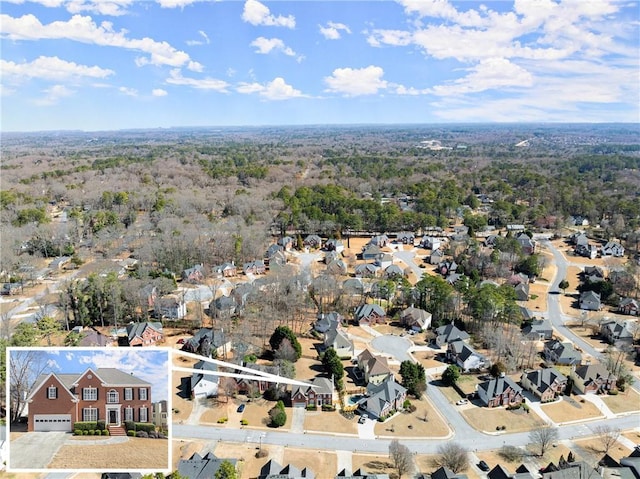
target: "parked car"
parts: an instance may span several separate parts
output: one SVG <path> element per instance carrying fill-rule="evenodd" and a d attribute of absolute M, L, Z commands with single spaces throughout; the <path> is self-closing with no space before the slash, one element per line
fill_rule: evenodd
<path fill-rule="evenodd" d="M 243 412 L 245 408 L 245 404 L 243 403 L 238 406 L 237 411 L 238 413 L 242 413 Z"/>
<path fill-rule="evenodd" d="M 457 400 L 456 405 L 459 405 L 457 406 L 468 404 L 468 400 L 466 399 L 462 399 L 458 401 Z"/>
<path fill-rule="evenodd" d="M 486 472 L 490 470 L 489 466 L 488 465 L 485 461 L 481 460 L 478 464 L 478 468 L 482 469 L 481 470 Z"/>
<path fill-rule="evenodd" d="M 183 344 L 185 343 L 185 339 L 183 338 L 179 338 L 181 339 L 178 339 L 176 343 L 179 344 Z"/>
<path fill-rule="evenodd" d="M 364 414 L 359 418 L 358 422 L 361 424 L 363 424 L 367 421 L 365 420 L 369 417 L 365 414 Z"/>

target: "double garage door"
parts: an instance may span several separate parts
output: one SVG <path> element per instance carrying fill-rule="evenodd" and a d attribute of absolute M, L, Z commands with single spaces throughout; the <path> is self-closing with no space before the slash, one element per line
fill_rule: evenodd
<path fill-rule="evenodd" d="M 55 431 L 71 431 L 71 414 L 48 414 L 46 415 L 42 414 L 40 415 L 34 415 L 34 431 L 40 432 Z"/>

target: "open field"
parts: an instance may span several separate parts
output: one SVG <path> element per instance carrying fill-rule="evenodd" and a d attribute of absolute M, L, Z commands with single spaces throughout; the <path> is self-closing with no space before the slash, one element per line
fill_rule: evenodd
<path fill-rule="evenodd" d="M 542 410 L 556 423 L 562 423 L 597 418 L 603 415 L 594 404 L 588 401 L 581 402 L 574 399 L 563 396 L 561 400 L 541 405 Z"/>
<path fill-rule="evenodd" d="M 528 413 L 522 409 L 512 410 L 507 410 L 503 408 L 495 408 L 475 407 L 462 410 L 461 413 L 469 424 L 479 431 L 494 432 L 498 426 L 506 426 L 508 432 L 515 432 L 528 431 L 545 423 L 532 411 Z"/>
<path fill-rule="evenodd" d="M 91 445 L 63 445 L 58 451 L 47 468 L 72 469 L 99 469 L 103 470 L 107 468 L 114 470 L 123 469 L 166 469 L 170 468 L 169 459 L 169 445 L 167 440 L 136 438 L 129 438 L 128 442 L 117 444 Z"/>

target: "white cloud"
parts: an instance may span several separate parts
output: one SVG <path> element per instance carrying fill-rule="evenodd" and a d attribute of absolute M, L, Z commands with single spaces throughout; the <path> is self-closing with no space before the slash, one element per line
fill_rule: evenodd
<path fill-rule="evenodd" d="M 286 46 L 282 40 L 277 38 L 272 38 L 268 39 L 264 37 L 259 37 L 252 41 L 250 45 L 256 48 L 256 53 L 263 54 L 268 54 L 274 50 L 279 51 L 283 53 L 288 56 L 294 56 L 297 54 L 291 48 Z"/>
<path fill-rule="evenodd" d="M 66 360 L 69 361 L 73 360 L 74 358 L 74 354 L 71 352 L 67 352 L 65 355 Z"/>
<path fill-rule="evenodd" d="M 119 86 L 118 91 L 128 96 L 137 97 L 138 95 L 138 93 L 136 89 L 125 87 L 120 87 Z"/>
<path fill-rule="evenodd" d="M 2 38 L 14 40 L 67 39 L 83 43 L 122 48 L 145 53 L 149 56 L 136 59 L 136 64 L 141 65 L 147 64 L 180 67 L 185 65 L 196 72 L 203 67 L 199 63 L 192 61 L 187 53 L 178 50 L 166 42 L 159 42 L 147 37 L 139 39 L 126 38 L 126 30 L 115 31 L 111 22 L 102 22 L 99 27 L 89 16 L 74 15 L 69 21 L 57 21 L 44 25 L 31 13 L 18 18 L 14 18 L 5 14 L 0 14 L 0 21 Z"/>
<path fill-rule="evenodd" d="M 450 84 L 434 86 L 433 93 L 441 96 L 456 95 L 480 92 L 491 89 L 513 87 L 530 87 L 534 84 L 533 76 L 529 71 L 503 58 L 494 58 L 483 60 L 475 66 L 469 69 L 471 73 L 464 77 L 457 79 Z"/>
<path fill-rule="evenodd" d="M 31 0 L 32 3 L 36 3 L 48 7 L 53 8 L 64 7 L 68 12 L 73 13 L 88 12 L 101 15 L 116 16 L 127 14 L 127 7 L 133 3 L 133 0 Z M 6 0 L 12 3 L 23 3 L 23 0 Z"/>
<path fill-rule="evenodd" d="M 48 359 L 46 363 L 47 367 L 48 367 L 51 369 L 59 370 L 61 369 L 60 366 L 55 359 Z"/>
<path fill-rule="evenodd" d="M 170 84 L 189 86 L 197 89 L 210 90 L 226 93 L 229 84 L 225 81 L 208 77 L 207 78 L 199 79 L 183 77 L 181 71 L 178 69 L 173 69 L 170 73 L 170 77 L 165 81 Z"/>
<path fill-rule="evenodd" d="M 166 90 L 157 88 L 159 89 L 153 89 L 152 91 L 152 95 L 156 97 L 160 97 L 167 96 L 168 94 L 168 92 Z"/>
<path fill-rule="evenodd" d="M 186 6 L 190 5 L 194 3 L 199 0 L 158 0 L 159 5 L 160 3 L 161 8 L 182 8 Z"/>
<path fill-rule="evenodd" d="M 293 98 L 304 97 L 301 91 L 297 90 L 290 85 L 287 84 L 283 78 L 278 77 L 265 85 L 257 83 L 241 83 L 237 88 L 237 92 L 245 94 L 252 94 L 257 93 L 262 97 L 269 100 L 285 100 Z"/>
<path fill-rule="evenodd" d="M 340 23 L 333 22 L 329 21 L 326 26 L 319 25 L 319 30 L 322 35 L 327 39 L 332 40 L 336 40 L 341 38 L 340 30 L 350 34 L 352 32 L 347 25 Z"/>
<path fill-rule="evenodd" d="M 382 44 L 394 46 L 405 46 L 411 44 L 412 40 L 412 35 L 410 32 L 397 30 L 375 30 L 367 37 L 367 41 L 371 46 L 380 47 Z"/>
<path fill-rule="evenodd" d="M 345 68 L 339 68 L 334 70 L 331 76 L 323 78 L 328 87 L 326 91 L 344 94 L 346 96 L 370 95 L 375 94 L 380 90 L 386 89 L 388 85 L 386 81 L 382 79 L 384 72 L 381 67 L 371 65 L 367 67 L 359 69 Z"/>
<path fill-rule="evenodd" d="M 268 26 L 278 26 L 290 28 L 295 28 L 295 19 L 292 15 L 286 16 L 279 15 L 277 17 L 271 14 L 269 8 L 257 0 L 247 0 L 245 3 L 242 15 L 242 20 L 255 26 L 259 25 Z"/>
<path fill-rule="evenodd" d="M 199 29 L 198 34 L 201 36 L 202 40 L 190 40 L 186 41 L 186 44 L 190 46 L 194 46 L 206 44 L 210 44 L 210 40 L 208 36 L 204 31 L 200 30 Z"/>
<path fill-rule="evenodd" d="M 20 78 L 37 78 L 58 81 L 69 79 L 74 79 L 78 77 L 105 78 L 115 73 L 109 69 L 104 69 L 97 66 L 91 66 L 81 65 L 63 60 L 57 57 L 49 57 L 41 56 L 30 62 L 15 63 L 11 61 L 0 60 L 0 69 L 5 76 Z"/>
<path fill-rule="evenodd" d="M 35 100 L 34 103 L 39 106 L 51 106 L 56 104 L 63 98 L 73 95 L 76 92 L 72 90 L 63 85 L 56 85 L 44 90 L 45 96 L 41 98 Z"/>

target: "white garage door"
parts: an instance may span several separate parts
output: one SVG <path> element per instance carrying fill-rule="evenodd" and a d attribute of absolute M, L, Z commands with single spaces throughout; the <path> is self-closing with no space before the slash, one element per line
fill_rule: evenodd
<path fill-rule="evenodd" d="M 50 414 L 48 415 L 34 415 L 34 431 L 38 431 L 42 432 L 49 431 L 71 431 L 71 414 Z"/>

